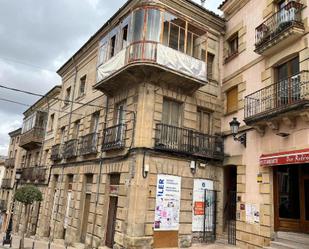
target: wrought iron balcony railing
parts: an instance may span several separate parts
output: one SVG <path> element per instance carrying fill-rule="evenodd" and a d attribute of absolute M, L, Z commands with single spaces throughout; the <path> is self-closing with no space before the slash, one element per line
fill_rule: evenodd
<path fill-rule="evenodd" d="M 42 167 L 31 167 L 27 168 L 23 168 L 21 172 L 22 172 L 21 176 L 21 180 L 25 182 L 29 182 L 27 181 L 34 182 L 44 182 L 46 178 L 46 168 Z"/>
<path fill-rule="evenodd" d="M 2 183 L 1 188 L 6 189 L 11 189 L 12 187 L 12 179 L 10 178 L 4 178 L 3 180 L 2 178 Z"/>
<path fill-rule="evenodd" d="M 7 201 L 5 200 L 0 200 L 0 210 L 2 211 L 7 210 Z"/>
<path fill-rule="evenodd" d="M 58 161 L 62 159 L 63 157 L 62 149 L 63 145 L 62 144 L 58 144 L 53 146 L 52 145 L 51 152 L 51 160 L 56 161 Z"/>
<path fill-rule="evenodd" d="M 86 135 L 81 138 L 80 150 L 80 154 L 82 155 L 86 155 L 93 154 L 97 153 L 98 144 L 99 134 L 97 133 L 91 133 L 87 135 Z"/>
<path fill-rule="evenodd" d="M 175 152 L 179 152 L 187 154 L 193 154 L 199 156 L 213 158 L 222 158 L 224 153 L 223 146 L 223 141 L 221 137 L 217 136 L 213 136 L 205 134 L 192 130 L 169 125 L 163 124 L 156 124 L 156 129 L 155 148 L 168 151 Z"/>
<path fill-rule="evenodd" d="M 127 127 L 126 124 L 119 124 L 105 129 L 103 132 L 103 136 L 102 151 L 106 151 L 118 149 L 121 149 L 125 147 L 126 127 Z"/>
<path fill-rule="evenodd" d="M 63 158 L 68 159 L 76 157 L 78 154 L 78 139 L 72 139 L 66 142 L 65 143 L 63 149 Z"/>
<path fill-rule="evenodd" d="M 255 35 L 256 41 L 255 45 L 257 50 L 259 50 L 259 47 L 266 43 L 270 42 L 272 40 L 285 31 L 292 27 L 298 27 L 303 29 L 304 25 L 301 18 L 301 14 L 303 7 L 301 3 L 294 1 L 289 1 L 285 6 L 266 20 L 260 25 L 256 29 Z"/>
<path fill-rule="evenodd" d="M 247 122 L 252 119 L 264 117 L 271 117 L 271 115 L 276 115 L 279 113 L 285 112 L 302 106 L 302 104 L 309 102 L 309 71 L 303 71 L 299 73 L 264 88 L 245 97 L 245 121 Z"/>
<path fill-rule="evenodd" d="M 10 168 L 14 168 L 15 164 L 15 158 L 9 158 L 5 160 L 5 167 Z"/>

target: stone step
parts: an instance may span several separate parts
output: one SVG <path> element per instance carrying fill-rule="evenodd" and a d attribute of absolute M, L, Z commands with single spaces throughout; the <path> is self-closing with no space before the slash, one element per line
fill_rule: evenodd
<path fill-rule="evenodd" d="M 283 242 L 275 241 L 271 241 L 270 246 L 271 248 L 282 249 L 307 249 L 308 247 L 306 245 L 297 243 L 292 241 Z"/>
<path fill-rule="evenodd" d="M 288 232 L 277 232 L 277 240 L 280 241 L 291 241 L 306 245 L 309 245 L 309 235 L 307 234 L 294 233 Z"/>

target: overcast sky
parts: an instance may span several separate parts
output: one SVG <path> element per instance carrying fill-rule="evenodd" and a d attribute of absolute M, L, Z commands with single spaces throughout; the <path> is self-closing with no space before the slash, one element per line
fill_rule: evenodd
<path fill-rule="evenodd" d="M 125 3 L 125 0 L 51 0 L 47 1 L 35 0 L 0 0 L 0 84 L 36 92 L 44 94 L 55 85 L 61 84 L 61 78 L 54 72 L 72 55 L 102 26 L 107 19 Z M 1 88 L 0 89 L 0 155 L 7 155 L 7 148 L 9 139 L 8 132 L 20 127 L 22 122 L 22 114 L 27 107 L 11 103 L 5 102 L 1 99 L 8 99 L 28 104 L 34 103 L 37 99 L 31 96 L 8 91 Z M 216 11 L 221 1 L 222 0 L 206 0 L 206 8 Z"/>

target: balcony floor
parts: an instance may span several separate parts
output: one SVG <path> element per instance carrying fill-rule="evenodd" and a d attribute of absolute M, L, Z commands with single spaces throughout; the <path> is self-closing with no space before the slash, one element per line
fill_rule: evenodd
<path fill-rule="evenodd" d="M 113 95 L 121 89 L 125 89 L 131 86 L 147 81 L 157 85 L 164 84 L 169 85 L 167 86 L 183 89 L 184 92 L 189 93 L 193 93 L 198 89 L 206 84 L 206 82 L 194 78 L 183 74 L 179 72 L 168 69 L 163 66 L 158 65 L 154 63 L 146 62 L 136 62 L 132 64 L 129 64 L 107 78 L 98 83 L 94 87 L 99 90 L 100 90 L 106 94 Z"/>

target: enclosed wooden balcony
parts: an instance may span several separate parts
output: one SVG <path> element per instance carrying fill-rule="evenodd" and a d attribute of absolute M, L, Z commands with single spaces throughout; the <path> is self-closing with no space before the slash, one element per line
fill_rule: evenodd
<path fill-rule="evenodd" d="M 202 157 L 217 159 L 222 159 L 224 155 L 223 144 L 223 139 L 218 136 L 213 136 L 205 134 L 189 129 L 182 128 L 165 124 L 159 123 L 156 127 L 155 148 L 159 150 L 180 153 Z"/>
<path fill-rule="evenodd" d="M 98 150 L 98 144 L 99 134 L 97 133 L 91 133 L 87 135 L 82 137 L 81 140 L 80 149 L 80 153 L 81 155 L 85 155 L 96 154 Z"/>
<path fill-rule="evenodd" d="M 53 146 L 52 145 L 51 152 L 51 160 L 54 161 L 58 161 L 62 159 L 63 157 L 63 149 L 62 151 L 63 145 L 61 144 L 57 144 Z"/>
<path fill-rule="evenodd" d="M 4 164 L 6 168 L 14 168 L 15 164 L 15 158 L 9 158 L 7 159 L 6 159 Z"/>
<path fill-rule="evenodd" d="M 108 151 L 113 150 L 122 149 L 125 147 L 126 131 L 127 127 L 126 124 L 119 124 L 105 129 L 103 132 L 103 136 L 102 151 Z"/>
<path fill-rule="evenodd" d="M 172 14 L 165 10 L 157 7 L 149 6 L 140 7 L 132 11 L 123 22 L 113 29 L 101 40 L 100 44 L 97 73 L 97 83 L 94 87 L 107 94 L 111 95 L 121 89 L 126 88 L 131 84 L 135 84 L 140 83 L 142 79 L 146 79 L 154 83 L 163 83 L 183 90 L 187 93 L 192 93 L 207 83 L 206 60 L 206 42 L 207 32 L 204 28 Z"/>
<path fill-rule="evenodd" d="M 7 210 L 7 200 L 2 200 L 4 199 L 0 200 L 0 210 L 3 211 Z"/>
<path fill-rule="evenodd" d="M 244 120 L 246 124 L 251 125 L 258 122 L 265 122 L 279 115 L 288 115 L 303 111 L 305 107 L 309 104 L 309 71 L 303 71 L 286 79 L 266 87 L 245 97 L 245 118 Z"/>
<path fill-rule="evenodd" d="M 10 178 L 6 178 L 2 179 L 2 181 L 1 188 L 6 189 L 11 189 L 12 187 L 12 179 Z"/>
<path fill-rule="evenodd" d="M 72 139 L 66 142 L 65 143 L 63 147 L 63 158 L 67 159 L 71 159 L 72 158 L 77 157 L 78 153 L 78 139 Z"/>
<path fill-rule="evenodd" d="M 255 52 L 262 55 L 268 55 L 286 47 L 288 45 L 299 39 L 299 37 L 303 35 L 305 31 L 304 26 L 302 19 L 302 12 L 303 6 L 301 3 L 294 1 L 289 1 L 285 6 L 266 20 L 260 25 L 256 29 L 256 35 Z"/>
<path fill-rule="evenodd" d="M 44 167 L 31 167 L 27 168 L 23 168 L 21 171 L 21 180 L 24 182 L 35 182 L 40 183 L 45 182 L 46 178 L 46 170 L 48 170 Z"/>

